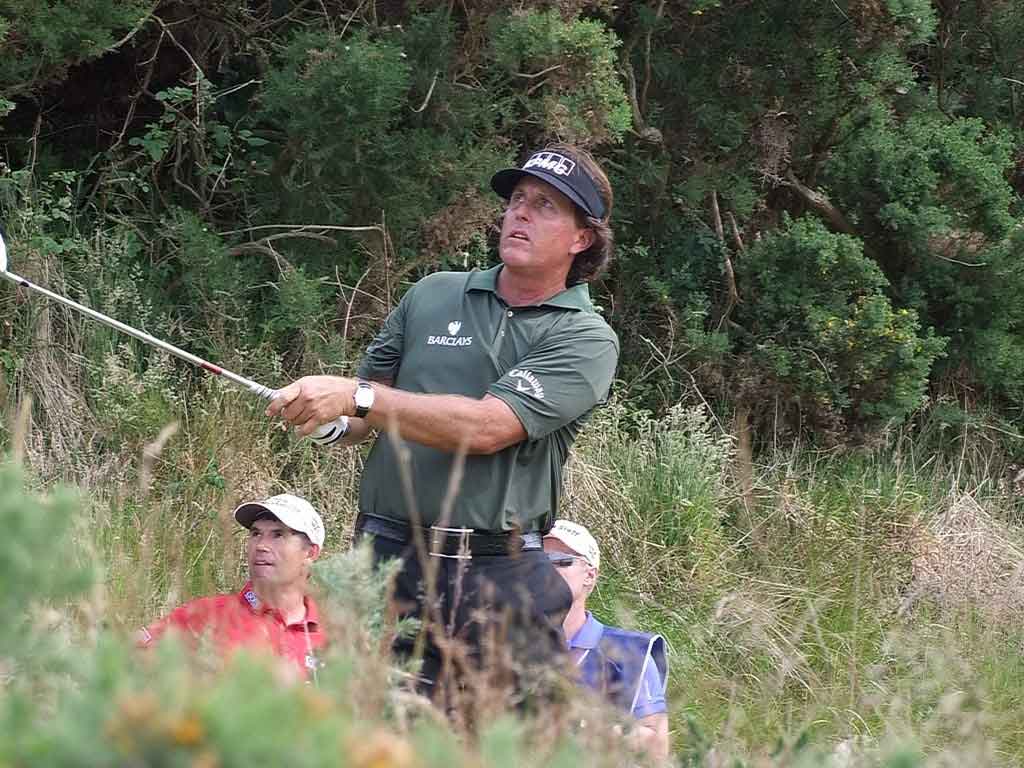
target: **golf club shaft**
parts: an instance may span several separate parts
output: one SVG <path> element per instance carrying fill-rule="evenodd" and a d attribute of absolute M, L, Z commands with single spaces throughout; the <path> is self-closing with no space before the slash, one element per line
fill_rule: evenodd
<path fill-rule="evenodd" d="M 92 309 L 37 285 L 22 277 L 7 271 L 0 271 L 0 275 L 22 287 L 39 293 L 56 302 L 74 309 L 103 324 L 153 346 L 216 375 L 223 377 L 266 399 L 272 399 L 276 391 L 211 363 L 149 334 L 134 328 Z"/>
<path fill-rule="evenodd" d="M 22 277 L 6 270 L 6 263 L 4 269 L 0 269 L 0 276 L 24 288 L 38 293 L 58 303 L 69 307 L 107 326 L 155 347 L 213 374 L 227 379 L 236 384 L 265 399 L 272 399 L 277 391 L 216 365 L 149 334 L 134 328 L 81 304 L 37 285 Z M 343 437 L 348 428 L 347 418 L 342 416 L 334 422 L 320 426 L 310 437 L 319 444 L 327 445 Z"/>

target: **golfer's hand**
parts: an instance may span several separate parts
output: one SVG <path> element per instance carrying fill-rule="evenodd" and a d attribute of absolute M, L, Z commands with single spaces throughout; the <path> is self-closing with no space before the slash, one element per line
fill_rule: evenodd
<path fill-rule="evenodd" d="M 353 379 L 333 376 L 306 376 L 278 391 L 266 410 L 268 417 L 279 417 L 294 427 L 299 435 L 308 436 L 318 427 L 333 421 L 342 415 L 353 416 L 355 410 L 354 393 L 357 382 Z"/>

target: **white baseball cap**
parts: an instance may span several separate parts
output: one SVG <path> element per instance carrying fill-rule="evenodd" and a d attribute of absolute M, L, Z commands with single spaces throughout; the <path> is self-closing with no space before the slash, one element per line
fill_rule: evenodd
<path fill-rule="evenodd" d="M 546 534 L 545 538 L 553 538 L 563 543 L 584 559 L 587 563 L 596 569 L 600 567 L 600 551 L 596 540 L 584 526 L 561 518 L 555 522 L 551 530 Z"/>
<path fill-rule="evenodd" d="M 324 543 L 325 531 L 321 517 L 309 502 L 302 498 L 289 494 L 279 494 L 262 501 L 245 502 L 234 510 L 235 520 L 244 527 L 250 528 L 257 517 L 264 513 L 270 513 L 282 523 L 293 530 L 306 534 L 312 543 L 322 547 Z"/>

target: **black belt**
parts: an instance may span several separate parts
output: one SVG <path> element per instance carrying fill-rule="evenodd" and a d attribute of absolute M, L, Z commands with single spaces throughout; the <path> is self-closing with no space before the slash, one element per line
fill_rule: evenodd
<path fill-rule="evenodd" d="M 355 525 L 356 532 L 369 534 L 404 544 L 410 543 L 414 534 L 422 537 L 431 556 L 461 559 L 470 559 L 474 556 L 500 556 L 522 551 L 543 549 L 542 535 L 538 532 L 494 532 L 452 527 L 414 527 L 400 521 L 373 515 L 360 514 Z"/>

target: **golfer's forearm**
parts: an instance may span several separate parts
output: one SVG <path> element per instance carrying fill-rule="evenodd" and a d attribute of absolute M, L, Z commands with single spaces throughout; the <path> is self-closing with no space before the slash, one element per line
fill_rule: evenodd
<path fill-rule="evenodd" d="M 458 395 L 438 395 L 413 393 L 377 385 L 374 406 L 364 422 L 382 432 L 395 426 L 403 439 L 450 452 L 464 451 L 470 454 L 491 454 L 524 439 L 526 434 L 509 407 L 494 398 L 478 400 Z"/>
<path fill-rule="evenodd" d="M 339 446 L 354 446 L 366 440 L 374 431 L 373 427 L 368 424 L 366 419 L 353 417 L 349 417 L 349 427 L 344 437 L 335 444 Z"/>

